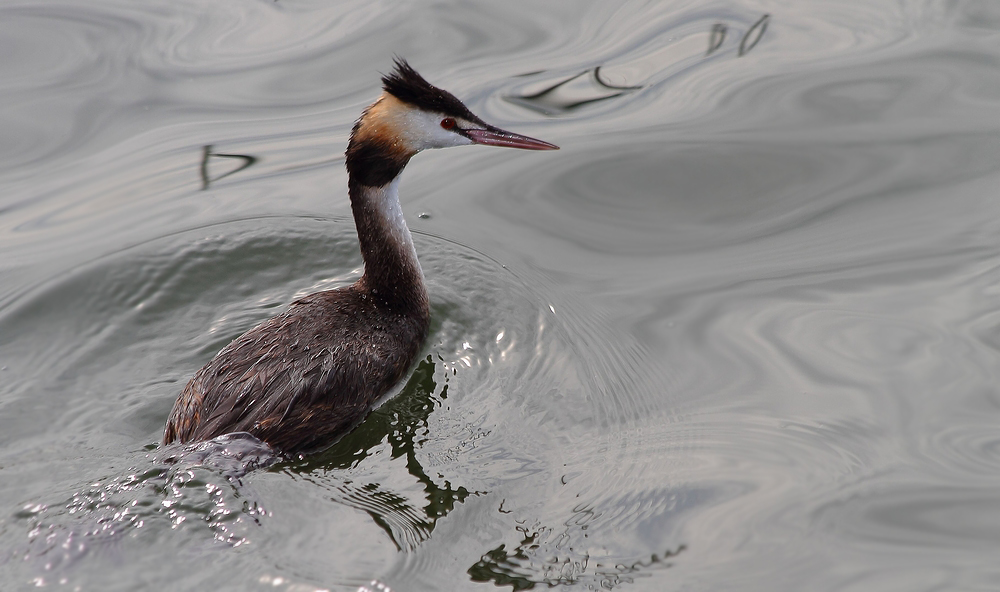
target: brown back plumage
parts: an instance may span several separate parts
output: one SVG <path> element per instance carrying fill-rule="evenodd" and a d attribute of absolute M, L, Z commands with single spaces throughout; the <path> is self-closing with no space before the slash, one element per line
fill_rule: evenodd
<path fill-rule="evenodd" d="M 255 327 L 232 342 L 194 376 L 181 393 L 168 420 L 164 443 L 200 441 L 233 432 L 248 432 L 284 453 L 299 453 L 323 448 L 362 419 L 371 406 L 404 375 L 416 356 L 427 332 L 426 317 L 388 314 L 354 285 L 345 289 L 316 293 L 294 302 L 286 312 Z"/>

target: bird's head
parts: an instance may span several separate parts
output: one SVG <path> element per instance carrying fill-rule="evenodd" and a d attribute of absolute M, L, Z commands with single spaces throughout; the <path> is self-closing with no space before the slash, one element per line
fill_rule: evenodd
<path fill-rule="evenodd" d="M 413 155 L 425 149 L 478 144 L 535 150 L 556 150 L 557 146 L 543 141 L 506 131 L 486 123 L 472 112 L 454 95 L 429 83 L 402 59 L 396 59 L 394 71 L 382 78 L 384 92 L 375 103 L 368 107 L 354 126 L 347 154 L 347 167 L 364 185 L 381 185 L 395 177 Z"/>

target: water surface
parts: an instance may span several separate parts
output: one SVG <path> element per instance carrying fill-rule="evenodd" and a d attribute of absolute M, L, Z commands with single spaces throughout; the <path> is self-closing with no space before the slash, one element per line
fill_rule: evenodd
<path fill-rule="evenodd" d="M 985 590 L 1000 587 L 1000 370 L 1000 8 L 987 0 L 840 2 L 364 2 L 93 2 L 84 4 L 37 1 L 0 6 L 0 518 L 0 577 L 13 588 L 352 591 L 376 578 L 397 592 L 482 589 L 763 590 Z M 167 414 L 185 381 L 226 343 L 298 296 L 350 283 L 362 273 L 341 157 L 354 119 L 375 96 L 394 55 L 402 56 L 489 122 L 563 146 L 552 154 L 473 148 L 436 151 L 413 158 L 401 185 L 402 202 L 432 294 L 432 335 L 402 390 L 341 442 L 322 454 L 236 476 L 224 466 L 169 462 L 158 444 Z"/>

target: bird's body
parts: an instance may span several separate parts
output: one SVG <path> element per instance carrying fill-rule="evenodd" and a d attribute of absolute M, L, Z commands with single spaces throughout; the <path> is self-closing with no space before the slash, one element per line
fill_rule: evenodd
<path fill-rule="evenodd" d="M 247 432 L 285 454 L 300 453 L 324 448 L 363 419 L 373 405 L 402 378 L 418 354 L 428 330 L 430 315 L 423 275 L 398 200 L 399 175 L 411 157 L 422 149 L 478 143 L 532 149 L 555 149 L 553 145 L 500 130 L 484 123 L 452 95 L 429 84 L 404 62 L 398 61 L 395 73 L 383 78 L 385 93 L 366 110 L 353 129 L 347 152 L 349 193 L 365 266 L 363 277 L 351 286 L 309 295 L 292 303 L 287 311 L 252 328 L 232 342 L 194 376 L 180 394 L 167 422 L 163 443 L 200 441 L 235 432 Z"/>

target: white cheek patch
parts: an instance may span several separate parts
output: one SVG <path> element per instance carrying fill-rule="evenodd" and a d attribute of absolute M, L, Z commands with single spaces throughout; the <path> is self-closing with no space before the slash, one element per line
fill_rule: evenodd
<path fill-rule="evenodd" d="M 470 139 L 452 130 L 444 129 L 440 122 L 448 116 L 427 112 L 414 108 L 409 108 L 403 117 L 402 125 L 404 138 L 410 148 L 416 151 L 427 149 L 466 145 L 473 143 Z M 472 125 L 463 120 L 458 122 L 458 126 L 467 127 Z"/>

